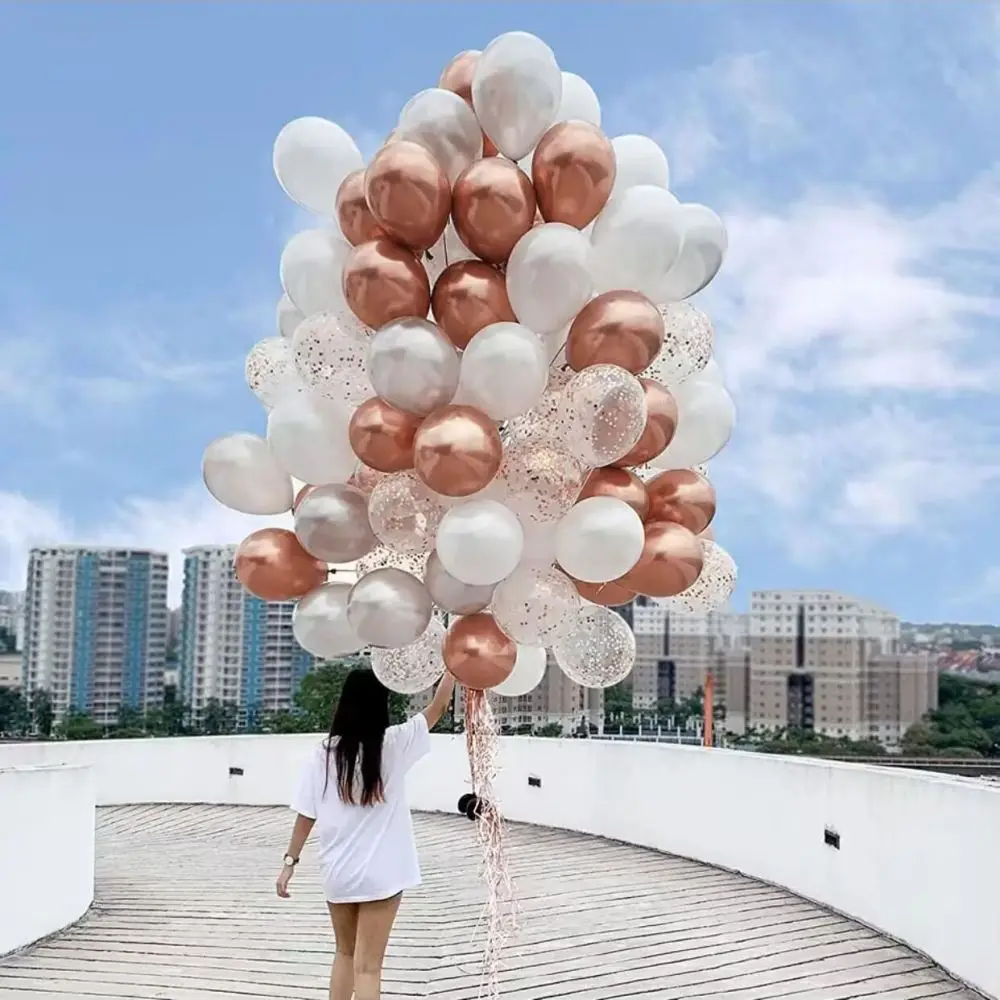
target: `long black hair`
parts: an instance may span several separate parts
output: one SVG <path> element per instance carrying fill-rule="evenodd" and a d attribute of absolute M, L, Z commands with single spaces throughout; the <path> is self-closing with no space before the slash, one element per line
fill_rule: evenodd
<path fill-rule="evenodd" d="M 384 790 L 381 770 L 383 738 L 389 723 L 389 693 L 370 669 L 360 668 L 351 671 L 345 679 L 340 696 L 334 711 L 326 747 L 326 776 L 324 796 L 329 782 L 331 751 L 335 757 L 338 795 L 347 804 L 356 804 L 356 774 L 360 759 L 361 787 L 360 806 L 371 806 L 384 800 Z"/>

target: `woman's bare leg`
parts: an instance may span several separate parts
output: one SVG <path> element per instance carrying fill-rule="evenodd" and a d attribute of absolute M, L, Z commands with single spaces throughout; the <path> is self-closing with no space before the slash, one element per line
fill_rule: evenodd
<path fill-rule="evenodd" d="M 351 1000 L 354 993 L 354 964 L 355 946 L 358 924 L 359 904 L 351 903 L 338 904 L 328 903 L 336 941 L 336 951 L 330 976 L 330 1000 Z"/>
<path fill-rule="evenodd" d="M 380 1000 L 382 966 L 389 938 L 402 897 L 401 893 L 389 899 L 359 904 L 354 956 L 354 983 L 356 1000 Z"/>

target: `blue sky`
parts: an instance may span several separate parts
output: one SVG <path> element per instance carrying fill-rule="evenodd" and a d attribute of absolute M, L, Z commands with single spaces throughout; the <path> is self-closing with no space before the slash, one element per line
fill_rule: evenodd
<path fill-rule="evenodd" d="M 272 139 L 287 119 L 315 113 L 340 122 L 371 154 L 409 96 L 434 82 L 451 55 L 519 27 L 548 41 L 563 67 L 587 78 L 601 97 L 607 133 L 647 132 L 664 145 L 678 196 L 715 207 L 730 225 L 731 257 L 700 303 L 716 321 L 719 357 L 740 411 L 736 438 L 710 469 L 721 498 L 717 534 L 741 567 L 738 607 L 754 587 L 831 587 L 873 598 L 909 617 L 1000 621 L 1000 546 L 996 539 L 1000 468 L 997 331 L 1000 323 L 1000 7 L 980 0 L 933 3 L 618 3 L 601 4 L 64 4 L 0 5 L 0 424 L 5 454 L 0 479 L 0 586 L 21 586 L 29 545 L 58 540 L 148 544 L 176 553 L 186 544 L 237 539 L 250 525 L 216 506 L 200 485 L 199 462 L 208 439 L 235 429 L 263 430 L 263 414 L 242 381 L 242 358 L 256 340 L 272 334 L 281 245 L 304 221 L 283 196 L 269 168 Z"/>

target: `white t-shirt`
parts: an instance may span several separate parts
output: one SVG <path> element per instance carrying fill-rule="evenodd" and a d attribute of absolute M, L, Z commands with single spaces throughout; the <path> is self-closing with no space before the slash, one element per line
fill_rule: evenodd
<path fill-rule="evenodd" d="M 425 716 L 420 712 L 404 724 L 390 727 L 385 732 L 382 753 L 383 802 L 370 806 L 343 803 L 338 793 L 335 757 L 332 751 L 329 757 L 330 775 L 325 791 L 327 759 L 325 740 L 313 750 L 303 769 L 298 788 L 290 807 L 298 813 L 315 820 L 319 843 L 319 862 L 328 902 L 340 903 L 362 902 L 386 899 L 420 884 L 421 878 L 411 818 L 405 794 L 405 775 L 413 765 L 430 751 L 430 739 Z"/>

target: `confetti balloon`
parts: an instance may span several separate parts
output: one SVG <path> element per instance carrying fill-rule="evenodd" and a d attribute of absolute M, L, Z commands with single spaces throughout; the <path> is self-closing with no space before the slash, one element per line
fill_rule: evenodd
<path fill-rule="evenodd" d="M 525 567 L 518 569 L 497 586 L 493 597 L 492 608 L 494 616 L 505 633 L 520 644 L 545 646 L 550 645 L 572 629 L 581 605 L 579 595 L 569 578 L 557 569 Z"/>
<path fill-rule="evenodd" d="M 606 688 L 618 683 L 628 676 L 635 662 L 636 650 L 635 637 L 626 623 L 617 613 L 605 607 L 590 605 L 578 616 L 574 630 L 553 645 L 553 652 L 558 665 L 570 680 L 587 688 Z"/>
<path fill-rule="evenodd" d="M 571 418 L 567 443 L 573 454 L 586 465 L 593 467 L 609 465 L 627 454 L 640 439 L 646 424 L 646 407 L 644 390 L 637 378 L 622 368 L 601 364 L 586 368 L 570 379 L 565 388 L 565 405 Z"/>
<path fill-rule="evenodd" d="M 378 648 L 372 650 L 371 661 L 372 669 L 382 684 L 390 690 L 402 694 L 411 695 L 427 690 L 441 677 L 445 668 L 442 650 L 446 629 L 438 619 L 432 618 L 424 633 L 414 642 L 403 647 L 390 649 Z"/>

